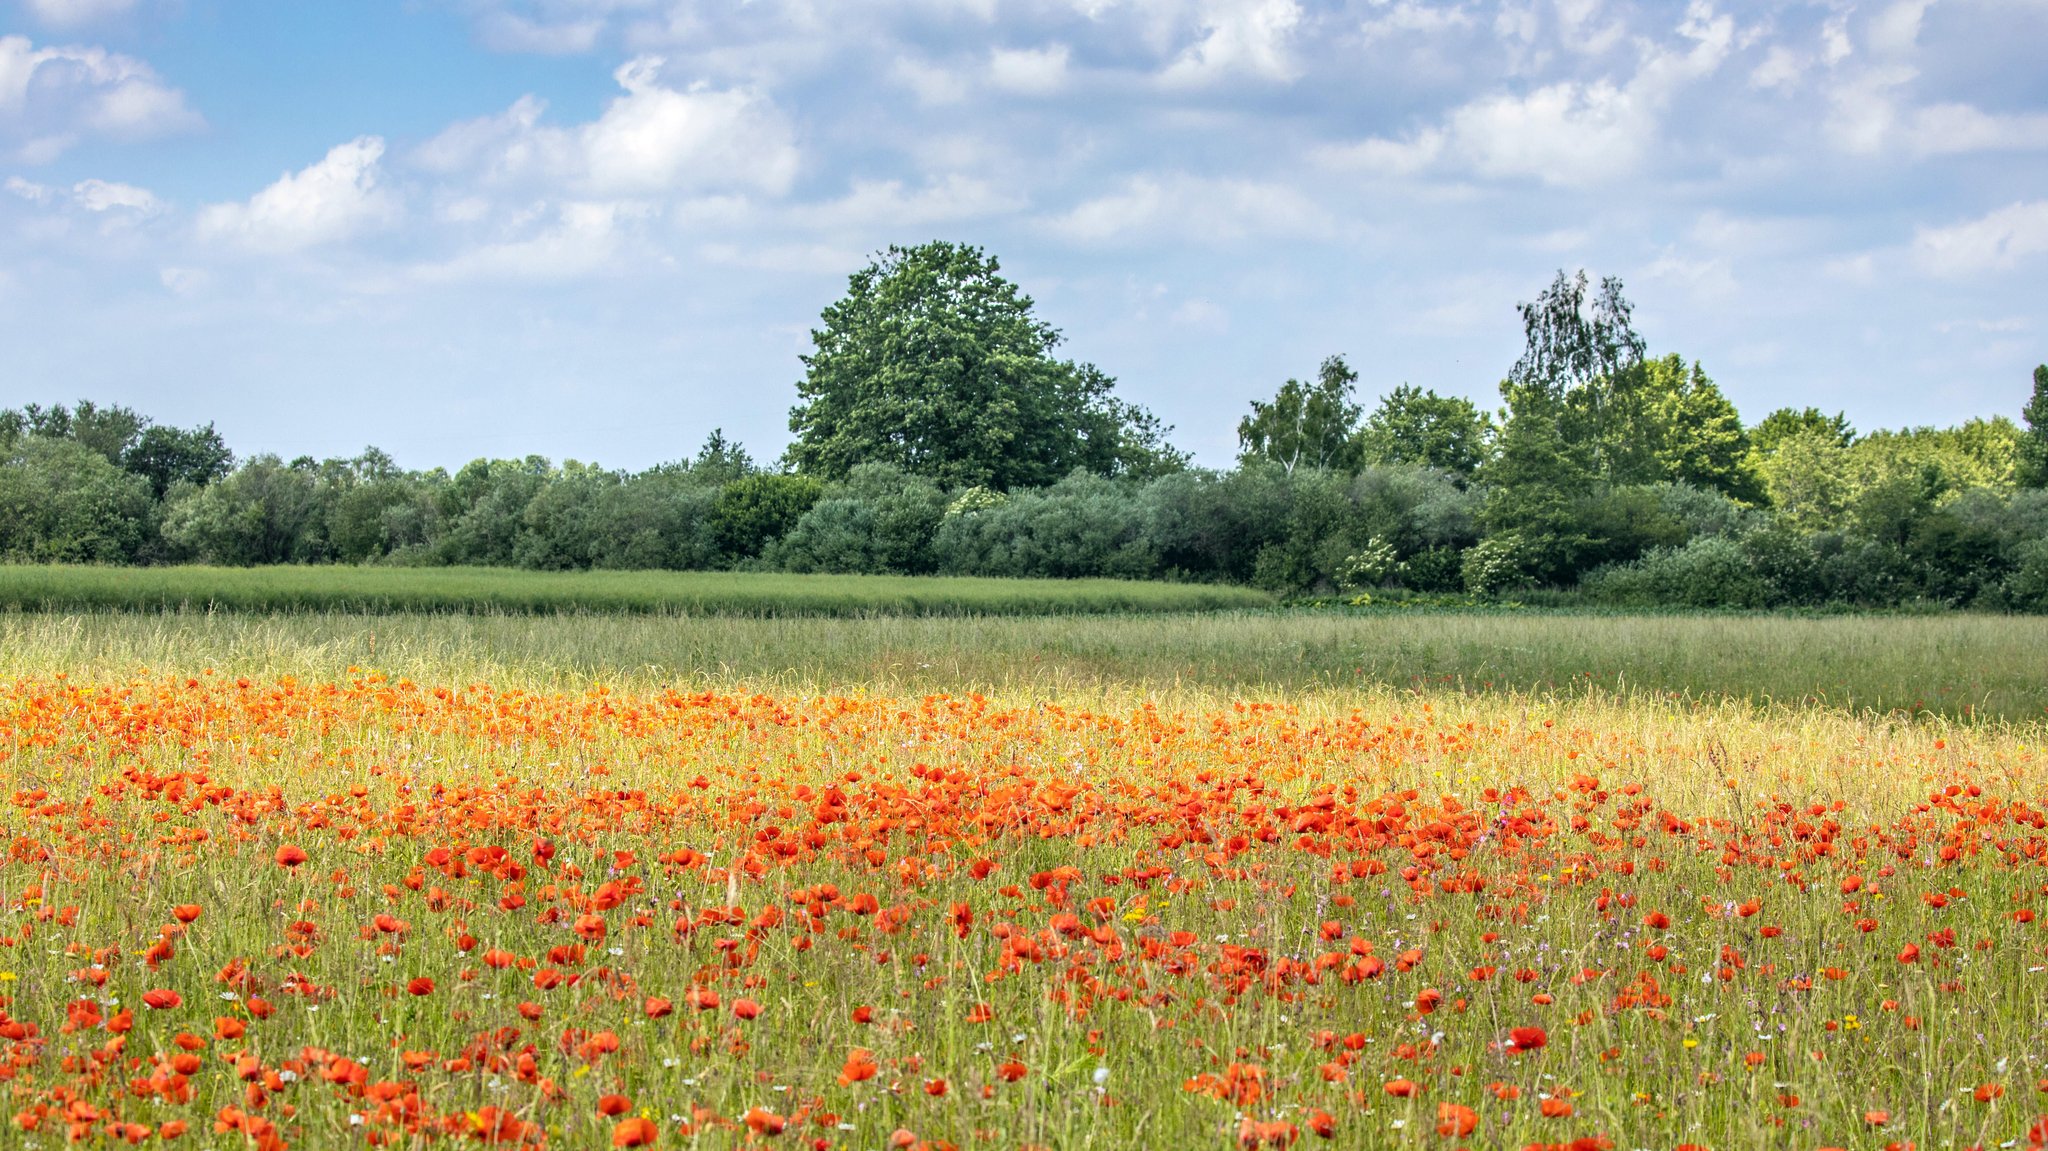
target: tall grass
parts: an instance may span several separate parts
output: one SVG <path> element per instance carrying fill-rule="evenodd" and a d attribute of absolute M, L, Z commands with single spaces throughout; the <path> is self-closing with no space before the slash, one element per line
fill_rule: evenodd
<path fill-rule="evenodd" d="M 528 682 L 751 683 L 782 692 L 843 689 L 1091 695 L 1170 692 L 1177 686 L 1252 695 L 1354 690 L 1370 685 L 1452 694 L 1695 698 L 1780 707 L 1929 715 L 1959 721 L 2043 722 L 2048 710 L 2048 620 L 1960 615 L 1904 618 L 1643 617 L 1473 615 L 1349 616 L 1265 611 L 1133 616 L 844 618 L 362 614 L 311 611 L 292 615 L 173 613 L 0 614 L 0 675 L 21 675 L 80 668 L 185 670 L 209 667 L 329 678 L 363 666 L 427 681 L 520 679 Z"/>
<path fill-rule="evenodd" d="M 393 568 L 318 566 L 118 568 L 70 565 L 0 565 L 0 608 L 41 611 L 461 612 L 511 614 L 578 612 L 689 615 L 795 616 L 1088 614 L 1250 608 L 1271 604 L 1270 596 L 1247 588 L 1115 580 L 1045 580 L 714 572 L 541 572 L 488 568 Z"/>

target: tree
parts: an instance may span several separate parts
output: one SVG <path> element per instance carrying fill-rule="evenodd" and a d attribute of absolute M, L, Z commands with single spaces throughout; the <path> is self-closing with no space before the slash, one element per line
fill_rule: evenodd
<path fill-rule="evenodd" d="M 2036 367 L 2033 373 L 2033 391 L 2029 401 L 2021 411 L 2028 430 L 2019 443 L 2018 482 L 2024 487 L 2048 488 L 2048 363 Z"/>
<path fill-rule="evenodd" d="M 1527 580 L 1546 582 L 1562 577 L 1585 542 L 1577 533 L 1572 508 L 1590 492 L 1590 476 L 1562 435 L 1559 416 L 1561 404 L 1539 389 L 1529 389 L 1502 430 L 1495 455 L 1480 472 L 1480 478 L 1491 490 L 1481 516 L 1491 536 L 1510 539 L 1500 547 L 1503 555 L 1513 555 L 1517 578 L 1494 581 L 1485 590 Z"/>
<path fill-rule="evenodd" d="M 1356 467 L 1355 429 L 1362 409 L 1352 398 L 1357 375 L 1340 355 L 1325 358 L 1312 385 L 1289 378 L 1270 402 L 1251 401 L 1252 413 L 1237 425 L 1241 459 L 1264 458 L 1279 464 L 1289 476 L 1299 467 L 1350 470 Z"/>
<path fill-rule="evenodd" d="M 145 482 L 113 466 L 99 452 L 68 438 L 37 435 L 18 438 L 11 451 L 0 452 L 0 559 L 12 562 L 70 562 L 125 563 L 136 561 L 154 527 L 152 506 Z"/>
<path fill-rule="evenodd" d="M 202 486 L 225 478 L 231 470 L 234 456 L 211 424 L 188 430 L 165 426 L 148 426 L 123 454 L 119 463 L 128 471 L 145 479 L 159 500 L 174 485 L 182 482 Z"/>
<path fill-rule="evenodd" d="M 725 436 L 721 428 L 715 428 L 707 437 L 687 467 L 692 479 L 703 483 L 721 485 L 755 473 L 757 469 L 751 456 L 740 443 Z"/>
<path fill-rule="evenodd" d="M 733 562 L 757 557 L 767 545 L 786 533 L 824 496 L 824 485 L 814 477 L 788 474 L 754 474 L 725 484 L 709 513 L 709 530 L 721 554 Z"/>
<path fill-rule="evenodd" d="M 0 445 L 10 445 L 23 436 L 70 440 L 99 454 L 111 464 L 120 465 L 125 453 L 150 424 L 148 418 L 122 405 L 99 406 L 90 400 L 80 400 L 73 409 L 60 404 L 45 408 L 38 404 L 26 404 L 20 409 L 0 412 Z"/>
<path fill-rule="evenodd" d="M 996 489 L 1051 484 L 1078 466 L 1110 475 L 1176 466 L 1186 458 L 1163 444 L 1164 429 L 1146 413 L 1114 398 L 1112 378 L 1090 366 L 1054 358 L 1060 333 L 1034 316 L 1032 300 L 1001 275 L 998 260 L 969 245 L 935 242 L 911 248 L 893 246 L 849 279 L 848 294 L 824 309 L 788 425 L 797 437 L 786 458 L 797 471 L 825 479 L 844 479 L 859 463 L 888 463 L 951 488 L 981 485 Z"/>
<path fill-rule="evenodd" d="M 1478 564 L 1468 564 L 1467 583 L 1490 590 L 1524 580 L 1551 581 L 1565 576 L 1588 541 L 1577 529 L 1572 510 L 1619 461 L 1612 447 L 1619 441 L 1601 433 L 1635 421 L 1641 398 L 1645 343 L 1632 327 L 1632 308 L 1617 277 L 1603 278 L 1597 295 L 1588 301 L 1589 280 L 1583 270 L 1569 277 L 1561 271 L 1535 301 L 1518 305 L 1525 332 L 1525 349 L 1500 387 L 1509 408 L 1493 456 L 1479 476 L 1492 490 L 1482 516 L 1492 534 L 1501 540 Z"/>
<path fill-rule="evenodd" d="M 1752 448 L 1761 456 L 1769 456 L 1786 440 L 1797 434 L 1809 432 L 1824 435 L 1845 449 L 1856 440 L 1856 431 L 1842 412 L 1829 417 L 1816 408 L 1794 409 L 1787 406 L 1772 412 L 1750 430 L 1749 437 Z"/>
<path fill-rule="evenodd" d="M 1749 441 L 1736 409 L 1695 361 L 1689 368 L 1676 354 L 1643 363 L 1637 370 L 1646 378 L 1642 390 L 1646 412 L 1644 438 L 1650 446 L 1651 467 L 1648 475 L 1619 482 L 1676 482 L 1719 492 L 1751 505 L 1764 499 L 1763 486 L 1752 461 Z M 1609 458 L 1621 455 L 1622 446 L 1614 444 Z"/>
<path fill-rule="evenodd" d="M 1464 397 L 1444 397 L 1403 383 L 1385 395 L 1357 433 L 1356 442 L 1360 462 L 1367 464 L 1421 464 L 1468 478 L 1475 474 L 1488 457 L 1494 432 L 1490 416 Z"/>
<path fill-rule="evenodd" d="M 1643 360 L 1646 344 L 1632 327 L 1633 306 L 1623 295 L 1623 284 L 1618 277 L 1602 278 L 1598 294 L 1587 304 L 1588 277 L 1582 269 L 1569 277 L 1561 269 L 1552 284 L 1532 302 L 1517 305 L 1525 330 L 1525 351 L 1510 372 L 1504 390 L 1537 389 L 1557 398 L 1601 378 L 1613 376 Z"/>

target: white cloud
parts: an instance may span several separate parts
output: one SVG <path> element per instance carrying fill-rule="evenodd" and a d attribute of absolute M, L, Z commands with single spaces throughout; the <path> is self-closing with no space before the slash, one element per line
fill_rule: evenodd
<path fill-rule="evenodd" d="M 1 186 L 7 191 L 31 203 L 40 205 L 49 203 L 55 194 L 56 190 L 48 186 L 32 182 L 18 176 L 11 176 Z"/>
<path fill-rule="evenodd" d="M 915 57 L 906 55 L 898 58 L 890 67 L 889 77 L 901 86 L 908 89 L 923 105 L 944 105 L 957 103 L 965 99 L 971 89 L 967 78 L 958 71 Z"/>
<path fill-rule="evenodd" d="M 1326 164 L 1392 177 L 1412 175 L 1442 164 L 1494 178 L 1530 177 L 1556 185 L 1584 185 L 1627 174 L 1640 165 L 1657 138 L 1658 104 L 1633 91 L 1607 82 L 1564 81 L 1521 95 L 1498 95 L 1477 99 L 1454 110 L 1441 127 L 1424 128 L 1403 139 L 1371 138 L 1355 144 L 1323 149 L 1316 157 Z"/>
<path fill-rule="evenodd" d="M 1688 258 L 1668 249 L 1646 268 L 1648 278 L 1665 282 L 1684 289 L 1697 301 L 1713 303 L 1733 299 L 1738 295 L 1739 285 L 1733 271 L 1724 260 L 1717 258 Z"/>
<path fill-rule="evenodd" d="M 253 250 L 291 251 L 336 241 L 391 222 L 400 214 L 396 199 L 382 187 L 380 159 L 386 147 L 381 137 L 363 137 L 333 147 L 322 160 L 297 172 L 285 174 L 244 203 L 214 204 L 201 211 L 197 231 L 203 239 L 229 241 Z"/>
<path fill-rule="evenodd" d="M 1960 276 L 2012 268 L 2024 258 L 2048 253 L 2048 200 L 2015 203 L 1981 217 L 1944 227 L 1919 229 L 1914 239 L 1914 254 L 1921 267 L 1939 276 Z"/>
<path fill-rule="evenodd" d="M 141 217 L 155 216 L 163 210 L 163 203 L 149 190 L 133 185 L 90 178 L 76 183 L 68 190 L 33 182 L 17 176 L 8 178 L 0 188 L 38 206 L 67 205 L 95 213 L 122 212 Z"/>
<path fill-rule="evenodd" d="M 1394 0 L 1391 4 L 1380 0 L 1374 5 L 1375 14 L 1364 21 L 1360 28 L 1362 38 L 1369 43 L 1400 34 L 1431 35 L 1472 26 L 1474 20 L 1469 10 L 1463 5 L 1441 6 L 1410 0 Z"/>
<path fill-rule="evenodd" d="M 486 280 L 556 281 L 593 275 L 611 266 L 622 250 L 622 221 L 634 213 L 618 204 L 575 202 L 560 206 L 549 225 L 527 237 L 484 245 L 445 262 L 418 268 L 416 277 L 425 281 Z"/>
<path fill-rule="evenodd" d="M 1803 74 L 1806 66 L 1798 54 L 1781 45 L 1774 45 L 1767 53 L 1764 61 L 1751 71 L 1750 81 L 1753 86 L 1766 89 L 1775 89 L 1787 87 L 1797 82 Z"/>
<path fill-rule="evenodd" d="M 1621 20 L 1600 21 L 1604 0 L 1555 0 L 1555 8 L 1560 28 L 1560 39 L 1568 49 L 1584 55 L 1596 55 L 1606 52 L 1621 40 L 1627 31 Z"/>
<path fill-rule="evenodd" d="M 1026 201 L 1016 193 L 1005 192 L 989 182 L 954 173 L 914 191 L 907 191 L 902 181 L 854 181 L 848 194 L 839 200 L 794 210 L 790 218 L 804 225 L 821 228 L 865 231 L 880 228 L 899 228 L 980 218 L 1011 212 L 1023 207 Z"/>
<path fill-rule="evenodd" d="M 746 89 L 717 89 L 699 83 L 683 90 L 662 84 L 660 57 L 639 57 L 620 67 L 613 75 L 625 94 L 614 98 L 596 120 L 568 129 L 540 123 L 546 104 L 528 95 L 501 115 L 454 125 L 419 149 L 415 159 L 427 169 L 447 176 L 465 172 L 488 183 L 537 183 L 563 186 L 584 199 L 611 199 L 711 189 L 749 189 L 780 195 L 793 182 L 800 162 L 792 128 L 770 99 Z"/>
<path fill-rule="evenodd" d="M 1303 238 L 1328 234 L 1334 226 L 1325 210 L 1292 188 L 1276 183 L 1247 180 L 1202 178 L 1178 175 L 1164 177 L 1142 176 L 1129 179 L 1121 190 L 1089 200 L 1045 223 L 1056 234 L 1071 241 L 1089 244 L 1140 243 L 1165 237 L 1202 242 L 1232 241 L 1254 236 Z"/>
<path fill-rule="evenodd" d="M 1993 115 L 1966 104 L 1946 103 L 1919 108 L 1904 120 L 1902 134 L 1910 151 L 1919 157 L 1980 151 L 2048 149 L 2048 114 L 2014 115 Z"/>
<path fill-rule="evenodd" d="M 1714 74 L 1731 52 L 1735 36 L 1734 22 L 1699 0 L 1693 0 L 1676 30 L 1683 45 L 1645 47 L 1632 77 L 1624 84 L 1606 78 L 1558 80 L 1523 93 L 1499 93 L 1475 98 L 1451 110 L 1438 125 L 1425 126 L 1400 139 L 1374 137 L 1355 144 L 1324 149 L 1317 158 L 1327 164 L 1395 176 L 1410 175 L 1435 166 L 1458 167 L 1489 178 L 1533 178 L 1553 185 L 1582 186 L 1631 174 L 1643 166 L 1664 135 L 1664 114 L 1674 96 L 1688 85 Z M 1590 6 L 1578 19 L 1592 19 Z"/>
<path fill-rule="evenodd" d="M 991 54 L 989 72 L 991 85 L 1001 90 L 1028 95 L 1047 95 L 1058 91 L 1065 84 L 1071 51 L 1065 44 L 1054 44 L 1042 49 L 1018 50 L 996 49 Z"/>
<path fill-rule="evenodd" d="M 145 216 L 154 216 L 162 210 L 162 204 L 155 195 L 146 189 L 131 185 L 92 179 L 88 179 L 75 185 L 72 191 L 76 202 L 82 207 L 91 212 L 130 211 Z"/>
<path fill-rule="evenodd" d="M 127 13 L 136 6 L 136 0 L 24 0 L 24 5 L 35 18 L 46 25 L 66 27 L 94 22 Z"/>
<path fill-rule="evenodd" d="M 498 51 L 559 55 L 585 53 L 595 47 L 606 26 L 601 18 L 573 19 L 555 23 L 542 22 L 516 13 L 498 11 L 486 13 L 480 18 L 478 31 L 485 44 Z"/>
<path fill-rule="evenodd" d="M 1885 56 L 1901 56 L 1909 53 L 1916 47 L 1922 19 L 1934 0 L 1898 0 L 1870 19 L 1867 28 L 1866 41 L 1874 53 Z"/>
<path fill-rule="evenodd" d="M 1201 16 L 1202 37 L 1183 52 L 1161 75 L 1168 85 L 1198 85 L 1229 75 L 1248 75 L 1267 80 L 1290 81 L 1299 73 L 1290 50 L 1290 41 L 1302 18 L 1302 8 L 1293 0 L 1207 0 Z"/>
<path fill-rule="evenodd" d="M 36 47 L 26 36 L 0 36 L 0 141 L 15 139 L 17 157 L 31 163 L 46 163 L 89 135 L 130 141 L 194 128 L 202 122 L 180 91 L 165 84 L 145 62 L 95 47 Z"/>

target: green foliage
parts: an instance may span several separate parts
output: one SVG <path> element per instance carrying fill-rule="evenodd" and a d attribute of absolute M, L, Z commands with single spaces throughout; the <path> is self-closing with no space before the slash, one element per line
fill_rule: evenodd
<path fill-rule="evenodd" d="M 733 561 L 757 557 L 768 544 L 788 531 L 823 496 L 825 484 L 813 477 L 783 474 L 758 474 L 725 483 L 711 509 L 708 523 L 712 538 L 721 555 Z"/>
<path fill-rule="evenodd" d="M 1463 554 L 1460 577 L 1466 590 L 1476 595 L 1492 595 L 1534 585 L 1543 561 L 1540 548 L 1531 547 L 1519 533 L 1509 531 L 1489 536 Z"/>
<path fill-rule="evenodd" d="M 176 553 L 216 565 L 238 566 L 318 562 L 333 558 L 326 542 L 323 501 L 318 472 L 309 460 L 286 464 L 275 455 L 263 454 L 253 457 L 226 479 L 201 489 L 182 489 L 166 505 L 162 535 Z"/>
<path fill-rule="evenodd" d="M 887 463 L 950 488 L 978 485 L 1000 489 L 1053 483 L 1078 466 L 1103 474 L 1151 474 L 1179 466 L 1186 458 L 1163 443 L 1166 430 L 1148 414 L 1115 398 L 1113 379 L 1092 366 L 1054 359 L 1059 333 L 1033 315 L 1031 299 L 999 274 L 999 262 L 973 246 L 936 242 L 912 248 L 894 247 L 850 278 L 847 295 L 825 308 L 789 423 L 797 438 L 787 457 L 799 472 L 825 479 L 843 479 L 861 463 Z"/>
<path fill-rule="evenodd" d="M 2032 378 L 2032 394 L 2021 412 L 2028 429 L 2017 445 L 2016 480 L 2022 486 L 2038 488 L 2048 487 L 2048 363 L 2035 368 Z"/>
<path fill-rule="evenodd" d="M 1146 518 L 1127 481 L 1115 481 L 1079 469 L 1059 483 L 1044 489 L 1011 493 L 1002 503 L 982 510 L 945 516 L 931 545 L 938 570 L 948 574 L 1033 578 L 1136 577 L 1157 571 L 1157 556 L 1145 531 Z"/>
<path fill-rule="evenodd" d="M 101 452 L 76 440 L 32 435 L 18 439 L 0 460 L 0 558 L 12 562 L 61 562 L 132 563 L 140 557 L 154 530 L 154 511 L 147 484 L 110 463 Z"/>
<path fill-rule="evenodd" d="M 1434 393 L 1403 384 L 1388 392 L 1360 428 L 1355 439 L 1359 461 L 1368 464 L 1421 464 L 1467 478 L 1476 474 L 1488 458 L 1494 431 L 1490 416 L 1464 397 L 1441 397 Z"/>
<path fill-rule="evenodd" d="M 1572 555 L 1583 542 L 1578 533 L 1573 508 L 1592 493 L 1592 481 L 1582 454 L 1566 441 L 1559 423 L 1563 402 L 1533 387 L 1520 392 L 1498 442 L 1496 453 L 1479 475 L 1490 491 L 1482 516 L 1490 537 L 1513 537 L 1504 547 L 1516 557 L 1518 573 L 1540 582 L 1554 582 L 1568 569 Z M 1480 567 L 1489 582 L 1499 565 L 1490 559 Z"/>
<path fill-rule="evenodd" d="M 1394 546 L 1378 536 L 1369 539 L 1360 550 L 1346 557 L 1336 573 L 1338 586 L 1345 591 L 1363 590 L 1381 586 L 1396 575 L 1400 568 L 1399 555 Z"/>
<path fill-rule="evenodd" d="M 1685 523 L 1667 510 L 1662 491 L 1656 487 L 1640 485 L 1603 488 L 1578 500 L 1572 510 L 1574 538 L 1578 541 L 1572 563 L 1587 568 L 1631 560 L 1651 549 L 1677 547 L 1690 538 Z"/>
<path fill-rule="evenodd" d="M 1561 269 L 1552 284 L 1530 302 L 1517 305 L 1525 331 L 1525 349 L 1503 384 L 1503 391 L 1512 404 L 1518 396 L 1532 393 L 1554 402 L 1597 380 L 1614 377 L 1643 361 L 1645 344 L 1632 325 L 1633 308 L 1623 295 L 1623 285 L 1617 277 L 1603 278 L 1597 294 L 1588 300 L 1589 279 L 1582 269 L 1569 278 Z"/>
<path fill-rule="evenodd" d="M 1270 401 L 1251 401 L 1252 413 L 1241 420 L 1237 429 L 1241 459 L 1262 459 L 1278 465 L 1290 475 L 1298 468 L 1346 470 L 1356 467 L 1359 447 L 1353 438 L 1362 408 L 1352 399 L 1358 376 L 1339 355 L 1324 359 L 1312 384 L 1289 378 Z"/>
<path fill-rule="evenodd" d="M 1834 442 L 1836 446 L 1846 448 L 1855 441 L 1856 433 L 1843 412 L 1829 417 L 1816 408 L 1795 409 L 1787 407 L 1776 410 L 1765 417 L 1749 433 L 1752 449 L 1761 456 L 1768 456 L 1776 451 L 1782 442 L 1795 435 L 1815 432 Z"/>
<path fill-rule="evenodd" d="M 832 486 L 770 549 L 769 564 L 780 570 L 800 572 L 857 572 L 922 575 L 935 569 L 932 540 L 950 509 L 946 494 L 935 484 L 885 464 L 866 464 L 855 468 L 846 482 Z M 969 489 L 952 507 L 993 507 L 986 489 Z"/>
<path fill-rule="evenodd" d="M 1772 601 L 1772 587 L 1756 570 L 1747 551 L 1736 541 L 1726 537 L 1712 536 L 1695 539 L 1681 546 L 1659 548 L 1635 564 L 1593 572 L 1580 586 L 1592 601 L 1637 608 L 1676 606 L 1692 608 L 1760 608 Z"/>
<path fill-rule="evenodd" d="M 204 486 L 227 477 L 233 465 L 233 454 L 210 422 L 199 428 L 181 429 L 158 425 L 147 426 L 132 445 L 125 450 L 121 462 L 125 469 L 144 478 L 149 484 L 154 496 L 160 500 L 172 487 L 181 484 Z"/>

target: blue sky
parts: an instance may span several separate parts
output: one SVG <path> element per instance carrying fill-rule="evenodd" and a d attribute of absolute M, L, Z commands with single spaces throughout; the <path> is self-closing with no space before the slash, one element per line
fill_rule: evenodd
<path fill-rule="evenodd" d="M 1782 404 L 1842 409 L 1863 429 L 2017 413 L 2048 344 L 2048 9 L 2042 0 L 1625 3 L 1587 0 L 0 0 L 0 406 L 88 397 L 133 405 L 169 423 L 215 422 L 237 450 L 346 456 L 373 442 L 414 467 L 530 452 L 636 468 L 688 454 L 717 425 L 767 459 L 780 452 L 811 323 L 868 256 L 888 244 L 952 238 L 991 249 L 1067 338 L 1066 354 L 1102 365 L 1206 464 L 1227 465 L 1246 403 L 1340 352 L 1359 369 L 1366 400 L 1404 381 L 1493 403 L 1521 341 L 1514 310 L 1562 267 L 1623 276 L 1652 351 L 1699 359 L 1751 420 Z"/>

